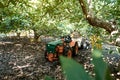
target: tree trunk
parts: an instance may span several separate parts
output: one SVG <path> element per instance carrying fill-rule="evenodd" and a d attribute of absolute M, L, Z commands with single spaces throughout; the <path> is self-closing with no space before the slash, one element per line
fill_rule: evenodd
<path fill-rule="evenodd" d="M 17 32 L 17 38 L 20 39 L 20 32 Z"/>
<path fill-rule="evenodd" d="M 34 41 L 37 42 L 38 42 L 38 39 L 40 35 L 35 31 L 37 30 L 34 30 Z"/>
<path fill-rule="evenodd" d="M 80 4 L 84 15 L 89 24 L 93 26 L 94 27 L 99 27 L 104 29 L 110 33 L 116 29 L 112 27 L 114 25 L 109 22 L 107 22 L 95 17 L 96 16 L 92 16 L 92 13 L 88 11 L 91 11 L 87 9 L 89 8 L 87 8 L 85 3 L 84 0 L 79 0 L 79 2 Z"/>

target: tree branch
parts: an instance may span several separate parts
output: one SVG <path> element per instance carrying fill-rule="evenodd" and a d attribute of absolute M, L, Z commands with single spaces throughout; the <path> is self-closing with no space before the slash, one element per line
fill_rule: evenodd
<path fill-rule="evenodd" d="M 80 5 L 82 9 L 83 13 L 85 16 L 85 17 L 89 24 L 95 27 L 98 27 L 103 28 L 110 33 L 116 29 L 114 28 L 113 28 L 111 23 L 109 22 L 107 22 L 95 17 L 95 15 L 94 17 L 90 11 L 89 13 L 90 9 L 89 11 L 88 8 L 86 6 L 85 2 L 83 0 L 79 0 Z"/>

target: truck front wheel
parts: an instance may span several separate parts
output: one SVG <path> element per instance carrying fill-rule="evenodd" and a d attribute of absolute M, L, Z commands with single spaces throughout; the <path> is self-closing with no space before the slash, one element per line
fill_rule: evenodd
<path fill-rule="evenodd" d="M 50 53 L 48 54 L 47 55 L 48 61 L 52 62 L 53 60 L 53 55 L 54 54 Z"/>

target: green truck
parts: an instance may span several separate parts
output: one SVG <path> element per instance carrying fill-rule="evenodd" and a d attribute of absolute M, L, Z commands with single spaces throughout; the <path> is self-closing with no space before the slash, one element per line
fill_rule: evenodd
<path fill-rule="evenodd" d="M 73 41 L 71 37 L 68 35 L 66 36 L 64 36 L 57 40 L 49 42 L 46 44 L 45 57 L 48 61 L 52 62 L 59 59 L 60 54 L 61 55 L 71 58 L 73 56 L 77 55 L 78 53 L 78 45 L 77 41 Z"/>

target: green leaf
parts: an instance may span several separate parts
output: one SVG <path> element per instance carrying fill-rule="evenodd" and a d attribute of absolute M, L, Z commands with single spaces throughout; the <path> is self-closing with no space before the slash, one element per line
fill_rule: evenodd
<path fill-rule="evenodd" d="M 105 80 L 112 80 L 111 76 L 110 75 L 110 71 L 107 67 L 105 78 Z"/>
<path fill-rule="evenodd" d="M 65 74 L 66 80 L 91 80 L 90 76 L 86 73 L 83 67 L 84 66 L 82 66 L 78 63 L 71 59 L 63 57 L 64 56 L 60 56 L 61 63 L 64 74 Z"/>
<path fill-rule="evenodd" d="M 110 77 L 109 74 L 110 76 L 107 65 L 103 60 L 102 58 L 101 51 L 100 50 L 94 49 L 92 53 L 93 61 L 94 66 L 95 64 L 95 71 L 96 77 L 95 75 L 95 80 L 106 80 L 106 77 L 108 79 L 109 77 L 109 80 L 110 80 Z"/>

